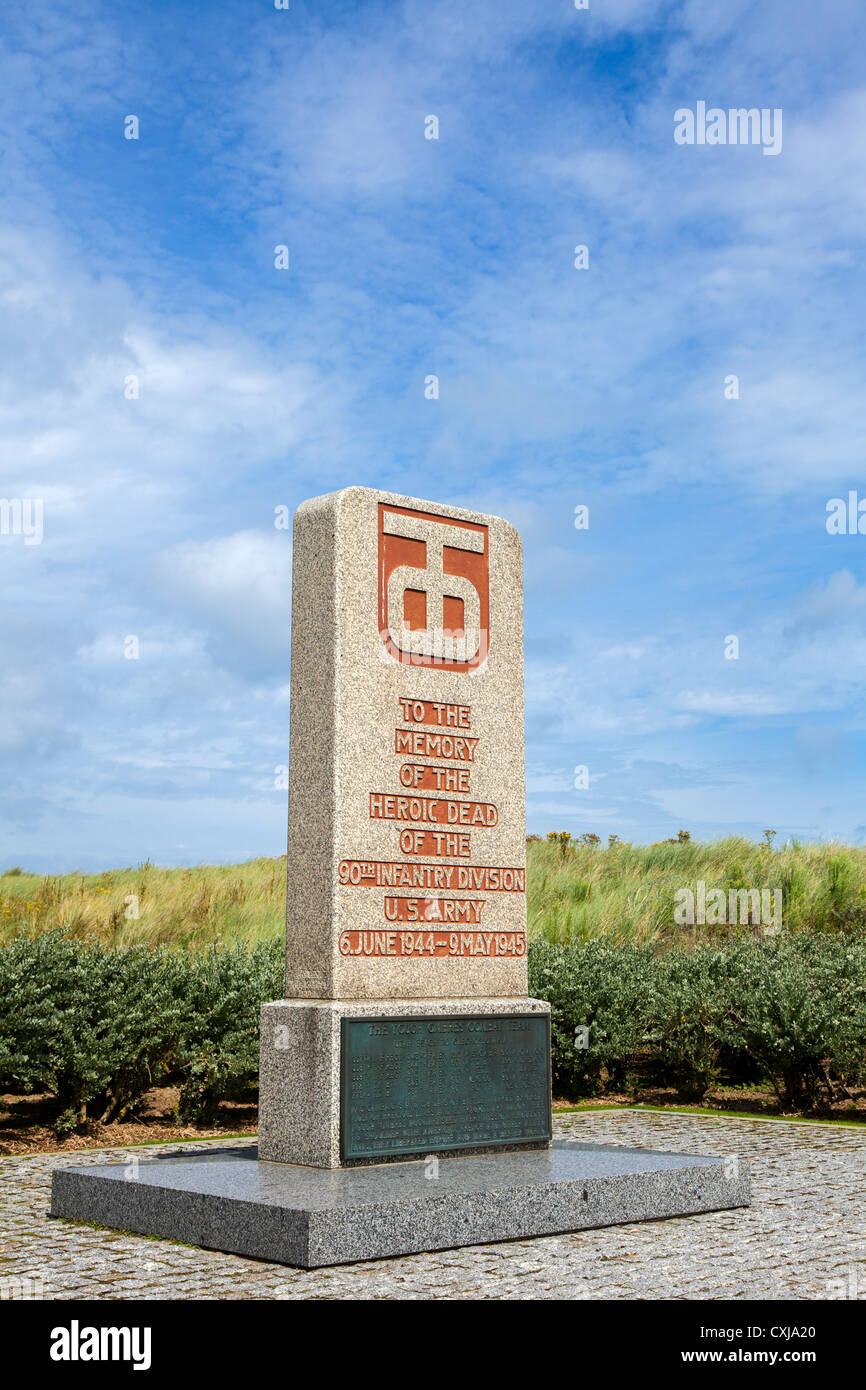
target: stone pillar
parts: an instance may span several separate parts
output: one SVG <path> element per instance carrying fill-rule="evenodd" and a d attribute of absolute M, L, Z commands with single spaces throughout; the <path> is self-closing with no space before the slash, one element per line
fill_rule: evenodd
<path fill-rule="evenodd" d="M 527 997 L 522 600 L 521 547 L 516 529 L 500 518 L 363 488 L 351 488 L 303 503 L 294 521 L 286 999 L 263 1006 L 261 1040 L 260 1157 L 327 1168 L 407 1156 L 548 1146 L 550 1135 L 549 1005 Z"/>

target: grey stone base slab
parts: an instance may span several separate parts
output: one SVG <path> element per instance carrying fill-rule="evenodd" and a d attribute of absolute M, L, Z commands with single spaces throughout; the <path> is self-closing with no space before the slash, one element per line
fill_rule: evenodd
<path fill-rule="evenodd" d="M 166 1156 L 140 1162 L 60 1168 L 53 1173 L 51 1214 L 298 1267 L 309 1268 L 720 1210 L 750 1205 L 749 1166 L 741 1160 L 556 1141 L 550 1150 L 446 1158 L 334 1170 L 260 1161 L 255 1148 Z"/>

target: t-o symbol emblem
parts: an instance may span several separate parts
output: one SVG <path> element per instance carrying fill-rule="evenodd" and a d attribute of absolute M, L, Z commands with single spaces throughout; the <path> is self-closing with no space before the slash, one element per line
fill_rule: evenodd
<path fill-rule="evenodd" d="M 475 669 L 485 661 L 489 645 L 489 575 L 488 530 L 486 526 L 382 503 L 379 507 L 379 624 L 382 640 L 392 656 L 403 663 L 459 671 Z"/>

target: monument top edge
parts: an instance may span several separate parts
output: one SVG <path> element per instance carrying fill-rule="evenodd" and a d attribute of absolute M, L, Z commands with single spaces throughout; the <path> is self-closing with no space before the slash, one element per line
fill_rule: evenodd
<path fill-rule="evenodd" d="M 339 510 L 343 505 L 362 500 L 369 500 L 445 516 L 453 516 L 465 521 L 483 525 L 497 524 L 512 532 L 515 540 L 520 544 L 520 533 L 512 522 L 495 514 L 483 513 L 457 505 L 358 485 L 351 485 L 344 488 L 309 498 L 299 505 L 295 512 L 296 517 L 313 510 L 328 509 Z"/>

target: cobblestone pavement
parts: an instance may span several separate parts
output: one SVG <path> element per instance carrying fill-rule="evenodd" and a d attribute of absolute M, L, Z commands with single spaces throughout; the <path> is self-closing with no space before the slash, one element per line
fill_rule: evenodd
<path fill-rule="evenodd" d="M 51 1172 L 60 1165 L 102 1162 L 123 1152 L 116 1149 L 0 1160 L 0 1296 L 58 1299 L 642 1299 L 785 1299 L 866 1298 L 866 1131 L 842 1127 L 697 1117 L 629 1111 L 557 1116 L 556 1133 L 584 1141 L 742 1157 L 752 1163 L 753 1203 L 750 1208 L 309 1271 L 48 1219 Z M 139 1155 L 218 1147 L 218 1142 L 138 1148 Z"/>

